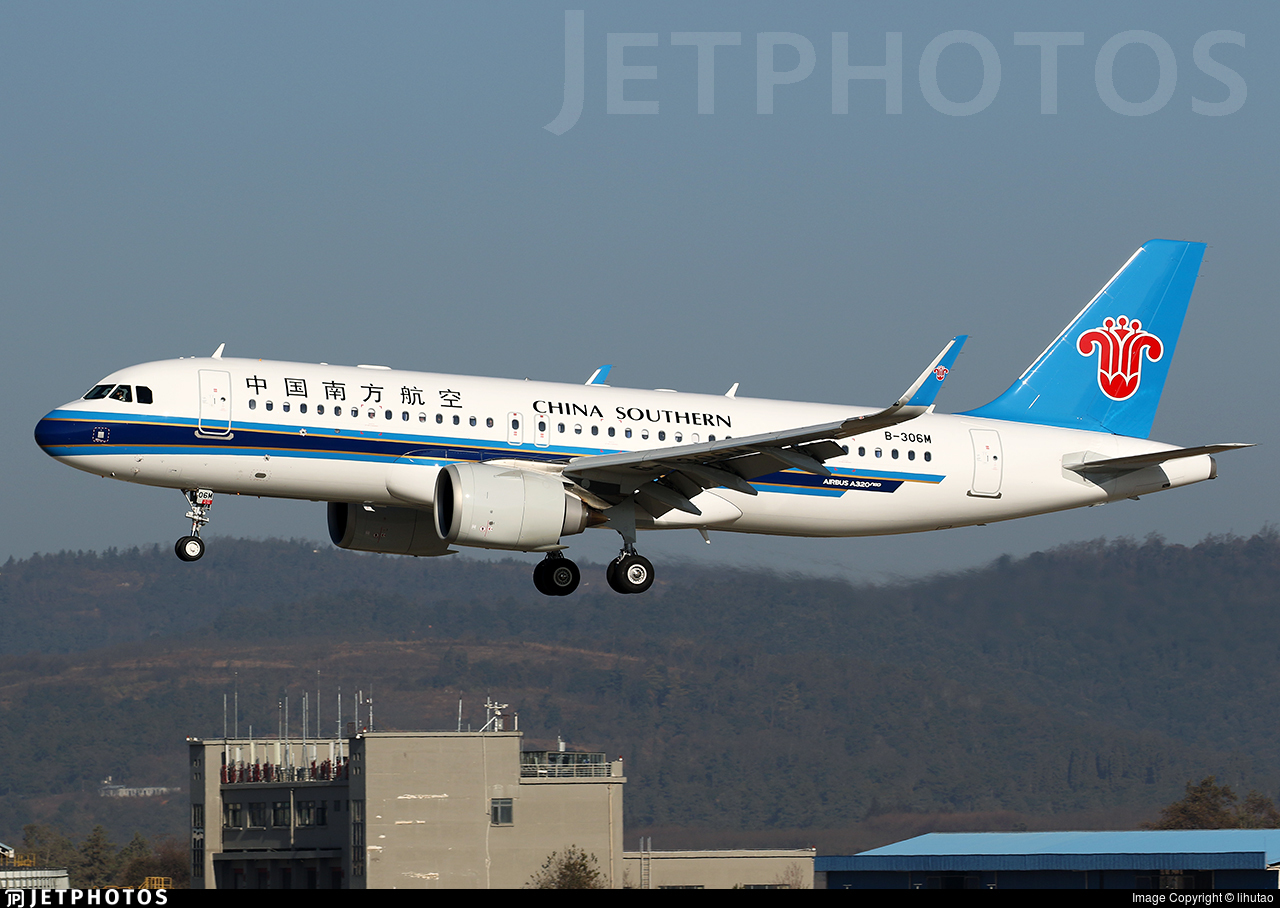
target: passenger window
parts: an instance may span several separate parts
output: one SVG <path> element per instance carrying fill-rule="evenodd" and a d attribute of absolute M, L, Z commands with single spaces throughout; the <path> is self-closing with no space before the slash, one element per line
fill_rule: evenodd
<path fill-rule="evenodd" d="M 460 418 L 457 414 L 452 417 L 452 425 L 460 425 Z"/>
<path fill-rule="evenodd" d="M 547 426 L 545 420 L 540 420 L 537 424 L 537 429 L 540 434 L 546 432 Z"/>
<path fill-rule="evenodd" d="M 250 398 L 248 402 L 248 406 L 250 410 L 256 409 L 257 404 L 256 399 Z"/>
<path fill-rule="evenodd" d="M 632 437 L 632 428 L 624 428 L 624 435 L 627 439 Z"/>
<path fill-rule="evenodd" d="M 409 421 L 410 415 L 408 411 L 402 411 L 402 421 Z"/>
<path fill-rule="evenodd" d="M 658 433 L 658 440 L 665 441 L 666 438 L 666 434 L 664 430 L 660 430 Z"/>
<path fill-rule="evenodd" d="M 892 459 L 898 459 L 899 455 L 898 449 L 892 449 L 891 453 Z"/>
<path fill-rule="evenodd" d="M 691 440 L 693 443 L 697 443 L 700 441 L 700 437 L 698 433 L 693 433 L 691 436 Z"/>
<path fill-rule="evenodd" d="M 273 410 L 273 401 L 265 401 L 265 410 L 269 411 Z"/>
<path fill-rule="evenodd" d="M 319 404 L 316 408 L 317 415 L 324 415 L 325 411 L 325 407 L 323 404 Z"/>
<path fill-rule="evenodd" d="M 138 403 L 149 405 L 153 403 L 153 397 L 151 389 L 145 386 L 137 386 L 136 389 Z"/>
<path fill-rule="evenodd" d="M 303 414 L 307 413 L 308 407 L 306 403 L 300 403 L 299 406 L 299 411 Z"/>
<path fill-rule="evenodd" d="M 96 400 L 105 398 L 114 386 L 109 384 L 104 385 L 98 385 L 93 388 L 84 395 L 83 399 L 88 400 Z"/>
<path fill-rule="evenodd" d="M 374 419 L 376 416 L 376 411 L 373 409 L 369 409 L 367 412 L 367 417 L 370 419 Z"/>
<path fill-rule="evenodd" d="M 927 462 L 931 461 L 931 452 L 925 451 L 923 456 L 925 461 Z"/>
<path fill-rule="evenodd" d="M 492 418 L 486 418 L 486 426 L 491 429 L 494 425 L 494 422 Z"/>
<path fill-rule="evenodd" d="M 579 423 L 574 426 L 574 433 L 579 435 L 582 434 L 582 427 Z"/>
<path fill-rule="evenodd" d="M 607 433 L 609 437 L 614 437 L 616 433 L 616 428 L 611 426 L 607 428 Z"/>
<path fill-rule="evenodd" d="M 469 418 L 469 425 L 473 427 L 477 425 L 477 418 L 473 416 Z"/>
<path fill-rule="evenodd" d="M 420 423 L 427 423 L 427 417 L 425 413 L 420 412 L 418 415 L 418 419 Z"/>
<path fill-rule="evenodd" d="M 861 446 L 858 449 L 858 456 L 861 457 L 865 456 L 866 452 L 865 447 Z"/>
<path fill-rule="evenodd" d="M 649 431 L 646 429 L 641 429 L 641 438 L 644 440 L 648 440 L 649 436 Z"/>
<path fill-rule="evenodd" d="M 118 385 L 111 394 L 109 398 L 122 402 L 132 402 L 132 394 L 130 386 L 126 385 Z"/>
<path fill-rule="evenodd" d="M 565 424 L 561 423 L 557 424 L 557 433 L 563 434 L 565 431 Z"/>
<path fill-rule="evenodd" d="M 882 449 L 876 448 L 873 455 L 877 458 L 882 458 Z"/>
<path fill-rule="evenodd" d="M 511 422 L 511 427 L 513 430 L 517 430 L 520 428 L 519 421 L 514 418 Z"/>
<path fill-rule="evenodd" d="M 674 435 L 674 441 L 681 442 L 683 439 L 682 433 L 676 432 Z"/>
<path fill-rule="evenodd" d="M 914 461 L 916 456 L 915 450 L 909 450 L 906 458 L 910 461 Z"/>
<path fill-rule="evenodd" d="M 443 414 L 437 413 L 435 418 L 436 424 L 443 424 Z"/>
<path fill-rule="evenodd" d="M 394 415 L 393 411 L 387 409 L 384 414 L 386 420 L 390 420 L 393 419 Z"/>
<path fill-rule="evenodd" d="M 591 428 L 591 433 L 593 436 L 599 434 L 599 427 L 594 425 Z"/>
<path fill-rule="evenodd" d="M 709 434 L 708 436 L 708 440 L 709 442 L 713 442 L 716 440 L 716 436 L 713 434 Z"/>
<path fill-rule="evenodd" d="M 282 403 L 282 412 L 290 412 L 290 402 L 286 401 Z"/>
<path fill-rule="evenodd" d="M 343 412 L 343 408 L 335 406 L 333 410 L 333 415 L 337 416 L 341 416 Z"/>

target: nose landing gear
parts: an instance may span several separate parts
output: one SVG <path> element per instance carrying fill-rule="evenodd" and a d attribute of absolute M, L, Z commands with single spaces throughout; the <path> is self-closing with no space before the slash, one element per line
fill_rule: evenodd
<path fill-rule="evenodd" d="M 201 528 L 209 522 L 209 514 L 213 501 L 213 494 L 211 490 L 183 490 L 191 506 L 191 508 L 185 516 L 193 521 L 191 534 L 180 538 L 175 545 L 175 552 L 178 558 L 187 562 L 194 562 L 203 556 L 206 547 L 200 536 Z"/>

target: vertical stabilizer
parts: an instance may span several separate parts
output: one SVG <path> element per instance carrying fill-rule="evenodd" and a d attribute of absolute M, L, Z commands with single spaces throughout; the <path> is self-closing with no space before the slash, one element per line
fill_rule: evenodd
<path fill-rule="evenodd" d="M 1034 363 L 997 399 L 964 415 L 1107 432 L 1134 437 L 1148 437 L 1205 250 L 1205 244 L 1153 239 L 1142 246 Z"/>

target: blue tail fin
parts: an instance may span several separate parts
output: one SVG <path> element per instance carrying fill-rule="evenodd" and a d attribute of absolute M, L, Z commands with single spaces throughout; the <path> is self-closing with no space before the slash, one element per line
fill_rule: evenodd
<path fill-rule="evenodd" d="M 964 415 L 1107 432 L 1134 437 L 1148 437 L 1205 249 L 1205 244 L 1154 239 L 1141 247 L 1111 280 L 1010 388 L 995 400 Z"/>

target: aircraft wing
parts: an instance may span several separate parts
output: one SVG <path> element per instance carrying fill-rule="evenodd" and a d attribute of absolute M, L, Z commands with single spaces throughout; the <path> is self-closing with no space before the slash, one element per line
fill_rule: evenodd
<path fill-rule="evenodd" d="M 1064 464 L 1064 468 L 1080 474 L 1116 474 L 1129 472 L 1160 464 L 1170 460 L 1225 452 L 1255 446 L 1247 443 L 1223 443 L 1217 444 L 1175 449 L 1130 456 L 1089 461 L 1076 464 Z"/>
<path fill-rule="evenodd" d="M 967 336 L 953 338 L 905 393 L 889 407 L 875 413 L 834 422 L 769 433 L 651 450 L 574 458 L 564 466 L 564 476 L 605 501 L 623 499 L 635 493 L 646 510 L 660 514 L 673 508 L 697 515 L 701 511 L 689 500 L 705 489 L 724 487 L 751 495 L 758 494 L 747 480 L 789 468 L 820 475 L 832 475 L 822 462 L 845 453 L 836 440 L 863 434 L 904 422 L 929 411 Z"/>

